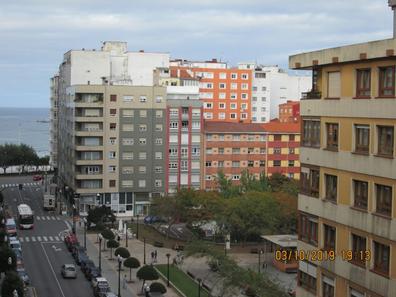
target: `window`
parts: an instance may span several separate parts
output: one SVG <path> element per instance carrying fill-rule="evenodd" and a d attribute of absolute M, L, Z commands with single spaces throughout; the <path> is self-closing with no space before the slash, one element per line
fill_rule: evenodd
<path fill-rule="evenodd" d="M 289 141 L 295 141 L 295 135 L 291 134 L 293 135 L 289 135 Z"/>
<path fill-rule="evenodd" d="M 156 118 L 162 118 L 163 116 L 163 111 L 161 110 L 156 110 Z"/>
<path fill-rule="evenodd" d="M 337 200 L 337 176 L 325 174 L 325 199 L 328 200 L 336 202 Z"/>
<path fill-rule="evenodd" d="M 379 96 L 382 97 L 394 97 L 395 95 L 395 67 L 393 66 L 389 66 L 387 67 L 383 67 L 379 68 Z"/>
<path fill-rule="evenodd" d="M 122 130 L 125 131 L 134 131 L 134 125 L 132 124 L 123 124 L 122 126 Z"/>
<path fill-rule="evenodd" d="M 376 212 L 390 217 L 392 214 L 392 187 L 389 186 L 376 184 L 375 186 L 376 188 Z"/>
<path fill-rule="evenodd" d="M 387 156 L 393 157 L 394 137 L 394 127 L 388 126 L 377 126 L 378 138 L 378 155 Z"/>
<path fill-rule="evenodd" d="M 213 150 L 212 152 L 212 148 L 206 148 L 206 154 L 212 154 Z"/>
<path fill-rule="evenodd" d="M 340 72 L 328 72 L 328 93 L 327 97 L 330 98 L 340 98 L 341 94 L 341 83 Z"/>
<path fill-rule="evenodd" d="M 318 240 L 318 220 L 316 217 L 305 215 L 307 214 L 301 213 L 300 212 L 299 224 L 299 228 L 300 230 L 299 235 L 299 239 L 308 243 L 310 243 L 316 246 L 317 246 Z"/>
<path fill-rule="evenodd" d="M 289 160 L 288 163 L 288 167 L 294 167 L 295 165 L 295 161 L 293 160 Z"/>
<path fill-rule="evenodd" d="M 252 111 L 255 112 L 257 111 L 257 107 L 252 107 Z"/>
<path fill-rule="evenodd" d="M 116 152 L 114 151 L 110 151 L 109 154 L 109 159 L 115 159 L 116 157 Z"/>
<path fill-rule="evenodd" d="M 117 112 L 117 109 L 110 109 L 110 116 L 115 116 Z"/>
<path fill-rule="evenodd" d="M 112 131 L 116 130 L 116 123 L 110 123 L 109 126 L 110 130 Z"/>
<path fill-rule="evenodd" d="M 367 210 L 368 204 L 368 182 L 353 180 L 354 194 L 354 205 L 355 207 Z"/>
<path fill-rule="evenodd" d="M 366 244 L 366 238 L 364 237 L 359 236 L 355 234 L 352 234 L 352 252 L 353 258 L 352 256 L 351 262 L 361 266 L 365 266 L 366 261 L 365 256 L 365 252 L 367 251 Z"/>
<path fill-rule="evenodd" d="M 232 138 L 233 141 L 240 141 L 240 135 L 233 135 Z"/>
<path fill-rule="evenodd" d="M 322 275 L 322 297 L 334 297 L 334 279 L 326 276 L 324 275 Z"/>
<path fill-rule="evenodd" d="M 368 125 L 355 125 L 355 152 L 367 154 L 369 153 L 369 147 L 370 133 L 370 129 Z"/>
<path fill-rule="evenodd" d="M 266 102 L 266 97 L 261 97 L 261 101 L 264 102 Z"/>
<path fill-rule="evenodd" d="M 132 102 L 134 98 L 133 96 L 129 95 L 124 95 L 123 97 L 123 101 L 126 102 Z"/>
<path fill-rule="evenodd" d="M 234 90 L 238 88 L 238 84 L 236 83 L 231 83 L 231 89 Z"/>
<path fill-rule="evenodd" d="M 162 152 L 155 152 L 155 159 L 157 160 L 161 160 L 162 158 Z"/>
<path fill-rule="evenodd" d="M 123 138 L 122 140 L 122 144 L 125 145 L 129 145 L 129 146 L 134 144 L 134 139 L 132 138 Z"/>
<path fill-rule="evenodd" d="M 126 109 L 122 111 L 123 116 L 126 117 L 134 117 L 134 110 L 130 109 Z"/>
<path fill-rule="evenodd" d="M 323 224 L 324 228 L 324 236 L 323 249 L 327 251 L 335 251 L 336 241 L 336 228 L 325 224 Z"/>
<path fill-rule="evenodd" d="M 225 109 L 226 108 L 226 104 L 224 103 L 219 103 L 219 109 Z"/>
<path fill-rule="evenodd" d="M 295 154 L 295 148 L 289 148 L 289 154 Z"/>
<path fill-rule="evenodd" d="M 139 113 L 141 118 L 146 118 L 147 116 L 147 110 L 140 110 Z"/>
<path fill-rule="evenodd" d="M 243 90 L 247 90 L 248 88 L 248 84 L 244 83 L 241 84 L 241 89 Z"/>
<path fill-rule="evenodd" d="M 301 193 L 314 197 L 319 197 L 319 180 L 320 182 L 319 173 L 319 169 L 313 169 L 301 166 L 301 176 L 300 180 L 301 186 L 300 184 Z"/>
<path fill-rule="evenodd" d="M 265 112 L 266 111 L 266 107 L 261 107 L 261 112 Z"/>
<path fill-rule="evenodd" d="M 192 129 L 200 129 L 201 125 L 200 127 L 200 122 L 198 121 L 192 121 Z"/>
<path fill-rule="evenodd" d="M 180 163 L 180 167 L 181 171 L 188 171 L 188 161 L 186 160 L 181 160 Z"/>
<path fill-rule="evenodd" d="M 111 94 L 110 97 L 110 101 L 112 102 L 116 102 L 117 100 L 117 95 L 113 94 Z"/>
<path fill-rule="evenodd" d="M 161 124 L 156 124 L 155 126 L 155 130 L 156 132 L 160 132 L 163 131 L 163 125 Z"/>
<path fill-rule="evenodd" d="M 145 188 L 146 186 L 146 180 L 139 180 L 139 188 Z"/>
<path fill-rule="evenodd" d="M 383 274 L 388 275 L 389 273 L 390 252 L 390 249 L 388 245 L 385 245 L 378 242 L 374 241 L 374 270 Z"/>
<path fill-rule="evenodd" d="M 122 174 L 132 174 L 134 172 L 134 168 L 130 166 L 125 166 L 123 167 L 122 168 Z"/>
<path fill-rule="evenodd" d="M 123 152 L 122 155 L 122 159 L 125 160 L 133 160 L 133 152 Z"/>
<path fill-rule="evenodd" d="M 169 165 L 169 169 L 177 169 L 178 167 L 178 163 L 176 162 L 170 162 Z"/>
<path fill-rule="evenodd" d="M 254 167 L 254 161 L 250 160 L 248 162 L 248 167 Z"/>
<path fill-rule="evenodd" d="M 241 95 L 241 99 L 244 100 L 248 99 L 248 94 L 246 93 L 242 93 Z"/>
<path fill-rule="evenodd" d="M 326 123 L 327 141 L 327 149 L 336 150 L 338 150 L 338 128 L 339 130 L 338 124 L 332 123 Z"/>
<path fill-rule="evenodd" d="M 220 83 L 219 86 L 220 89 L 225 89 L 226 88 L 226 84 L 224 83 Z"/>
<path fill-rule="evenodd" d="M 231 113 L 230 115 L 230 119 L 236 119 L 237 117 L 236 113 Z"/>
<path fill-rule="evenodd" d="M 248 154 L 254 154 L 254 148 L 248 148 Z"/>
<path fill-rule="evenodd" d="M 303 137 L 302 142 L 303 146 L 312 147 L 320 147 L 320 121 L 318 120 L 303 120 Z"/>
<path fill-rule="evenodd" d="M 156 103 L 161 103 L 163 101 L 163 97 L 161 96 L 156 96 Z"/>
<path fill-rule="evenodd" d="M 300 270 L 298 272 L 298 280 L 299 286 L 304 288 L 309 291 L 315 294 L 316 295 L 317 286 L 317 282 L 316 278 Z"/>
<path fill-rule="evenodd" d="M 218 166 L 219 168 L 223 168 L 224 166 L 224 161 L 218 161 Z"/>
<path fill-rule="evenodd" d="M 231 93 L 230 96 L 231 101 L 232 100 L 236 100 L 237 98 L 237 94 L 235 93 Z"/>
<path fill-rule="evenodd" d="M 139 144 L 142 145 L 146 145 L 146 138 L 139 138 Z"/>
<path fill-rule="evenodd" d="M 116 181 L 114 180 L 109 180 L 109 187 L 115 187 L 116 185 Z"/>
<path fill-rule="evenodd" d="M 156 166 L 155 169 L 155 173 L 162 173 L 163 171 L 162 166 Z"/>
<path fill-rule="evenodd" d="M 252 91 L 256 92 L 257 90 L 257 86 L 253 86 L 252 89 Z"/>
<path fill-rule="evenodd" d="M 210 175 L 206 175 L 205 178 L 205 180 L 212 180 L 212 176 Z"/>
<path fill-rule="evenodd" d="M 114 137 L 110 137 L 109 142 L 109 144 L 114 145 L 116 144 L 116 138 Z"/>
<path fill-rule="evenodd" d="M 157 145 L 162 145 L 163 141 L 162 142 L 162 138 L 156 138 L 155 143 Z"/>
<path fill-rule="evenodd" d="M 266 148 L 260 148 L 260 154 L 266 154 Z"/>
<path fill-rule="evenodd" d="M 230 109 L 237 109 L 237 104 L 235 103 L 231 103 L 230 105 Z"/>
<path fill-rule="evenodd" d="M 232 148 L 232 154 L 240 154 L 240 148 Z"/>
<path fill-rule="evenodd" d="M 371 70 L 369 69 L 358 69 L 357 72 L 356 94 L 356 97 L 361 98 L 365 98 L 370 97 L 371 93 Z"/>
<path fill-rule="evenodd" d="M 257 97 L 253 96 L 252 99 L 253 102 L 256 102 L 257 101 Z"/>
<path fill-rule="evenodd" d="M 267 89 L 264 85 L 262 88 L 262 91 L 266 91 Z M 264 75 L 265 75 L 265 74 L 264 73 Z"/>
<path fill-rule="evenodd" d="M 173 108 L 171 109 L 170 110 L 170 116 L 175 117 L 176 116 L 177 118 L 178 114 L 178 109 L 174 108 L 176 109 Z"/>
<path fill-rule="evenodd" d="M 178 154 L 178 149 L 176 148 L 170 148 L 169 151 L 169 155 L 172 156 L 177 156 Z"/>
<path fill-rule="evenodd" d="M 162 180 L 155 180 L 155 187 L 162 187 Z"/>
<path fill-rule="evenodd" d="M 237 79 L 238 78 L 238 74 L 236 73 L 231 73 L 231 79 Z"/>
<path fill-rule="evenodd" d="M 244 110 L 246 110 L 248 107 L 246 103 L 242 103 L 241 105 L 241 109 Z"/>
<path fill-rule="evenodd" d="M 265 167 L 265 160 L 260 160 L 259 166 L 261 167 Z"/>
<path fill-rule="evenodd" d="M 281 154 L 281 148 L 274 148 L 274 154 Z"/>
<path fill-rule="evenodd" d="M 139 152 L 139 160 L 146 160 L 147 158 L 147 153 L 145 152 Z"/>
<path fill-rule="evenodd" d="M 281 167 L 281 160 L 274 160 L 273 162 L 273 166 L 276 167 Z"/>
<path fill-rule="evenodd" d="M 232 161 L 232 166 L 233 168 L 237 168 L 240 167 L 240 161 Z"/>
<path fill-rule="evenodd" d="M 145 174 L 147 170 L 146 167 L 147 166 L 139 166 L 139 173 L 141 174 Z"/>
<path fill-rule="evenodd" d="M 192 147 L 192 153 L 191 151 L 192 156 L 200 156 L 200 148 L 196 147 Z"/>
<path fill-rule="evenodd" d="M 188 157 L 188 147 L 182 147 L 181 150 L 181 157 Z"/>
<path fill-rule="evenodd" d="M 275 135 L 274 136 L 274 141 L 281 141 L 281 135 L 277 134 Z"/>
<path fill-rule="evenodd" d="M 212 167 L 212 162 L 211 161 L 207 161 L 205 164 L 206 167 Z"/>
<path fill-rule="evenodd" d="M 116 166 L 112 165 L 108 166 L 108 172 L 112 173 L 115 172 L 116 172 Z"/>
<path fill-rule="evenodd" d="M 218 119 L 225 119 L 226 117 L 225 113 L 219 113 L 218 115 Z"/>
<path fill-rule="evenodd" d="M 178 122 L 170 122 L 170 129 L 177 129 L 178 127 Z"/>
<path fill-rule="evenodd" d="M 147 131 L 147 125 L 143 124 L 139 125 L 139 130 L 140 132 L 144 132 Z"/>
<path fill-rule="evenodd" d="M 233 175 L 232 178 L 232 180 L 240 180 L 240 175 Z"/>
<path fill-rule="evenodd" d="M 242 72 L 241 77 L 243 80 L 247 80 L 248 78 L 248 74 L 247 73 L 243 73 Z"/>
<path fill-rule="evenodd" d="M 219 73 L 219 78 L 222 79 L 226 79 L 227 77 L 227 73 Z"/>
<path fill-rule="evenodd" d="M 349 286 L 350 295 L 348 296 L 353 297 L 366 297 L 365 293 L 357 290 L 350 287 Z"/>
<path fill-rule="evenodd" d="M 143 103 L 146 102 L 147 102 L 147 97 L 145 95 L 141 95 L 140 98 L 140 100 L 139 101 Z"/>

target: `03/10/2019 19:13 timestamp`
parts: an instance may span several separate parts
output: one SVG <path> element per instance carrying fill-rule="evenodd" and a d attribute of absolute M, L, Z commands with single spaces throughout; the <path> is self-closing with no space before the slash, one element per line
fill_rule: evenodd
<path fill-rule="evenodd" d="M 275 251 L 275 259 L 278 261 L 305 261 L 335 261 L 338 256 L 344 261 L 353 261 L 366 262 L 370 261 L 371 257 L 371 251 L 369 250 L 356 251 L 348 250 L 343 250 L 338 253 L 334 251 L 330 250 L 322 250 L 317 249 L 313 250 L 279 250 Z"/>

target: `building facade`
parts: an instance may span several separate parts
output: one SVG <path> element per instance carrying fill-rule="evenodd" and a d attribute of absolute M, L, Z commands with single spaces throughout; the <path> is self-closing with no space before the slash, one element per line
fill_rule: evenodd
<path fill-rule="evenodd" d="M 242 122 L 250 123 L 251 118 L 251 109 L 250 104 L 251 100 L 252 70 L 246 69 L 228 68 L 226 63 L 220 62 L 214 60 L 206 62 L 194 62 L 182 60 L 176 60 L 171 62 L 171 72 L 183 72 L 199 80 L 200 94 L 200 98 L 203 103 L 204 120 L 209 121 Z"/>
<path fill-rule="evenodd" d="M 286 103 L 282 104 L 279 105 L 279 121 L 282 123 L 295 123 L 300 121 L 300 102 L 298 101 L 292 101 L 288 100 Z"/>
<path fill-rule="evenodd" d="M 311 86 L 311 77 L 299 74 L 297 75 L 291 75 L 277 66 L 268 66 L 258 65 L 255 63 L 238 63 L 238 69 L 249 69 L 253 71 L 252 76 L 251 112 L 251 119 L 253 123 L 265 123 L 277 117 L 279 112 L 279 105 L 285 103 L 289 100 L 296 100 L 296 98 L 301 98 L 301 94 L 309 90 Z"/>
<path fill-rule="evenodd" d="M 58 140 L 57 138 L 58 134 L 58 102 L 59 94 L 58 96 L 59 84 L 59 75 L 55 74 L 50 80 L 50 164 L 56 171 L 57 167 Z"/>
<path fill-rule="evenodd" d="M 201 162 L 202 154 L 201 143 L 203 124 L 202 103 L 199 99 L 199 90 L 198 86 L 167 86 L 167 93 L 166 124 L 167 145 L 166 150 L 166 174 L 167 182 L 165 191 L 170 194 L 175 193 L 182 188 L 201 189 Z"/>
<path fill-rule="evenodd" d="M 396 296 L 396 212 L 395 131 L 396 119 L 395 84 L 396 38 L 345 46 L 294 55 L 289 58 L 289 66 L 294 69 L 309 69 L 313 71 L 313 90 L 303 95 L 301 102 L 302 132 L 301 165 L 301 192 L 299 196 L 299 230 L 298 251 L 304 251 L 305 257 L 300 258 L 297 295 L 303 297 L 320 296 L 333 297 L 366 296 L 385 297 Z"/>
<path fill-rule="evenodd" d="M 274 123 L 261 124 L 225 123 L 223 122 L 205 122 L 204 136 L 203 181 L 203 188 L 207 190 L 214 190 L 218 188 L 217 179 L 218 172 L 222 171 L 227 178 L 233 181 L 234 184 L 238 185 L 243 172 L 247 171 L 258 179 L 261 175 L 270 176 L 275 173 L 280 173 L 292 178 L 299 179 L 299 148 L 300 134 L 299 125 Z"/>
<path fill-rule="evenodd" d="M 107 205 L 118 215 L 126 215 L 147 214 L 151 197 L 165 195 L 166 123 L 166 87 L 153 86 L 154 81 L 153 70 L 159 67 L 168 67 L 169 55 L 139 52 L 131 53 L 126 51 L 126 43 L 118 42 L 105 42 L 100 51 L 91 50 L 71 51 L 67 52 L 59 69 L 59 80 L 57 92 L 58 116 L 56 134 L 57 140 L 57 163 L 59 188 L 71 205 L 73 203 L 80 214 L 85 215 L 91 206 L 100 205 Z"/>

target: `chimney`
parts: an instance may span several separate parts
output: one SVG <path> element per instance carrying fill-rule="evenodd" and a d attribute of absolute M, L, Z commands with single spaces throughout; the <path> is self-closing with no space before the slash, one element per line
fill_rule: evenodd
<path fill-rule="evenodd" d="M 388 0 L 388 4 L 392 9 L 394 14 L 393 17 L 393 38 L 396 38 L 396 0 Z"/>

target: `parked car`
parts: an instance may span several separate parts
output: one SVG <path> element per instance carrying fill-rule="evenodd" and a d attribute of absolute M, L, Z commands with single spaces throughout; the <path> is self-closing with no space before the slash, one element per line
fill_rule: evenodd
<path fill-rule="evenodd" d="M 78 244 L 78 240 L 75 234 L 71 233 L 64 237 L 64 241 L 66 245 L 68 250 L 71 252 L 73 248 L 74 245 Z"/>
<path fill-rule="evenodd" d="M 20 251 L 21 252 L 22 252 L 22 248 L 21 244 L 19 240 L 13 240 L 9 242 L 9 245 L 11 249 L 15 251 L 16 250 Z"/>
<path fill-rule="evenodd" d="M 22 280 L 26 286 L 30 284 L 30 279 L 27 273 L 23 267 L 18 267 L 17 270 L 17 272 L 19 276 Z"/>
<path fill-rule="evenodd" d="M 88 258 L 81 261 L 80 266 L 81 270 L 84 274 L 85 275 L 90 271 L 88 270 L 92 267 L 95 267 L 95 265 L 93 261 Z"/>
<path fill-rule="evenodd" d="M 107 279 L 103 277 L 95 277 L 97 278 L 93 278 L 91 282 L 92 282 L 92 287 L 94 288 L 99 285 L 104 285 L 105 283 L 108 287 L 109 285 Z"/>
<path fill-rule="evenodd" d="M 144 219 L 144 223 L 147 224 L 151 224 L 156 223 L 165 222 L 167 221 L 162 218 L 157 216 L 146 216 Z"/>
<path fill-rule="evenodd" d="M 22 267 L 23 267 L 23 261 L 22 252 L 19 250 L 14 250 L 14 251 L 16 258 L 16 266 L 17 268 Z"/>
<path fill-rule="evenodd" d="M 101 276 L 101 274 L 99 270 L 100 269 L 95 266 L 93 267 L 89 267 L 88 272 L 87 271 L 86 276 L 87 280 L 92 281 L 93 279 Z"/>
<path fill-rule="evenodd" d="M 5 225 L 5 229 L 8 236 L 16 236 L 17 234 L 17 229 L 15 220 L 12 218 L 8 218 L 6 221 Z"/>
<path fill-rule="evenodd" d="M 82 261 L 84 261 L 88 259 L 85 249 L 82 247 L 77 245 L 73 247 L 73 249 L 72 253 L 73 257 L 78 265 L 80 265 Z"/>
<path fill-rule="evenodd" d="M 63 264 L 61 269 L 61 273 L 64 279 L 65 278 L 77 278 L 77 273 L 76 268 L 74 264 Z"/>
<path fill-rule="evenodd" d="M 104 294 L 111 292 L 109 287 L 108 284 L 98 284 L 95 288 L 94 286 L 93 292 L 95 297 L 102 297 L 106 295 Z"/>
<path fill-rule="evenodd" d="M 42 175 L 33 175 L 33 181 L 39 181 L 43 179 Z"/>

